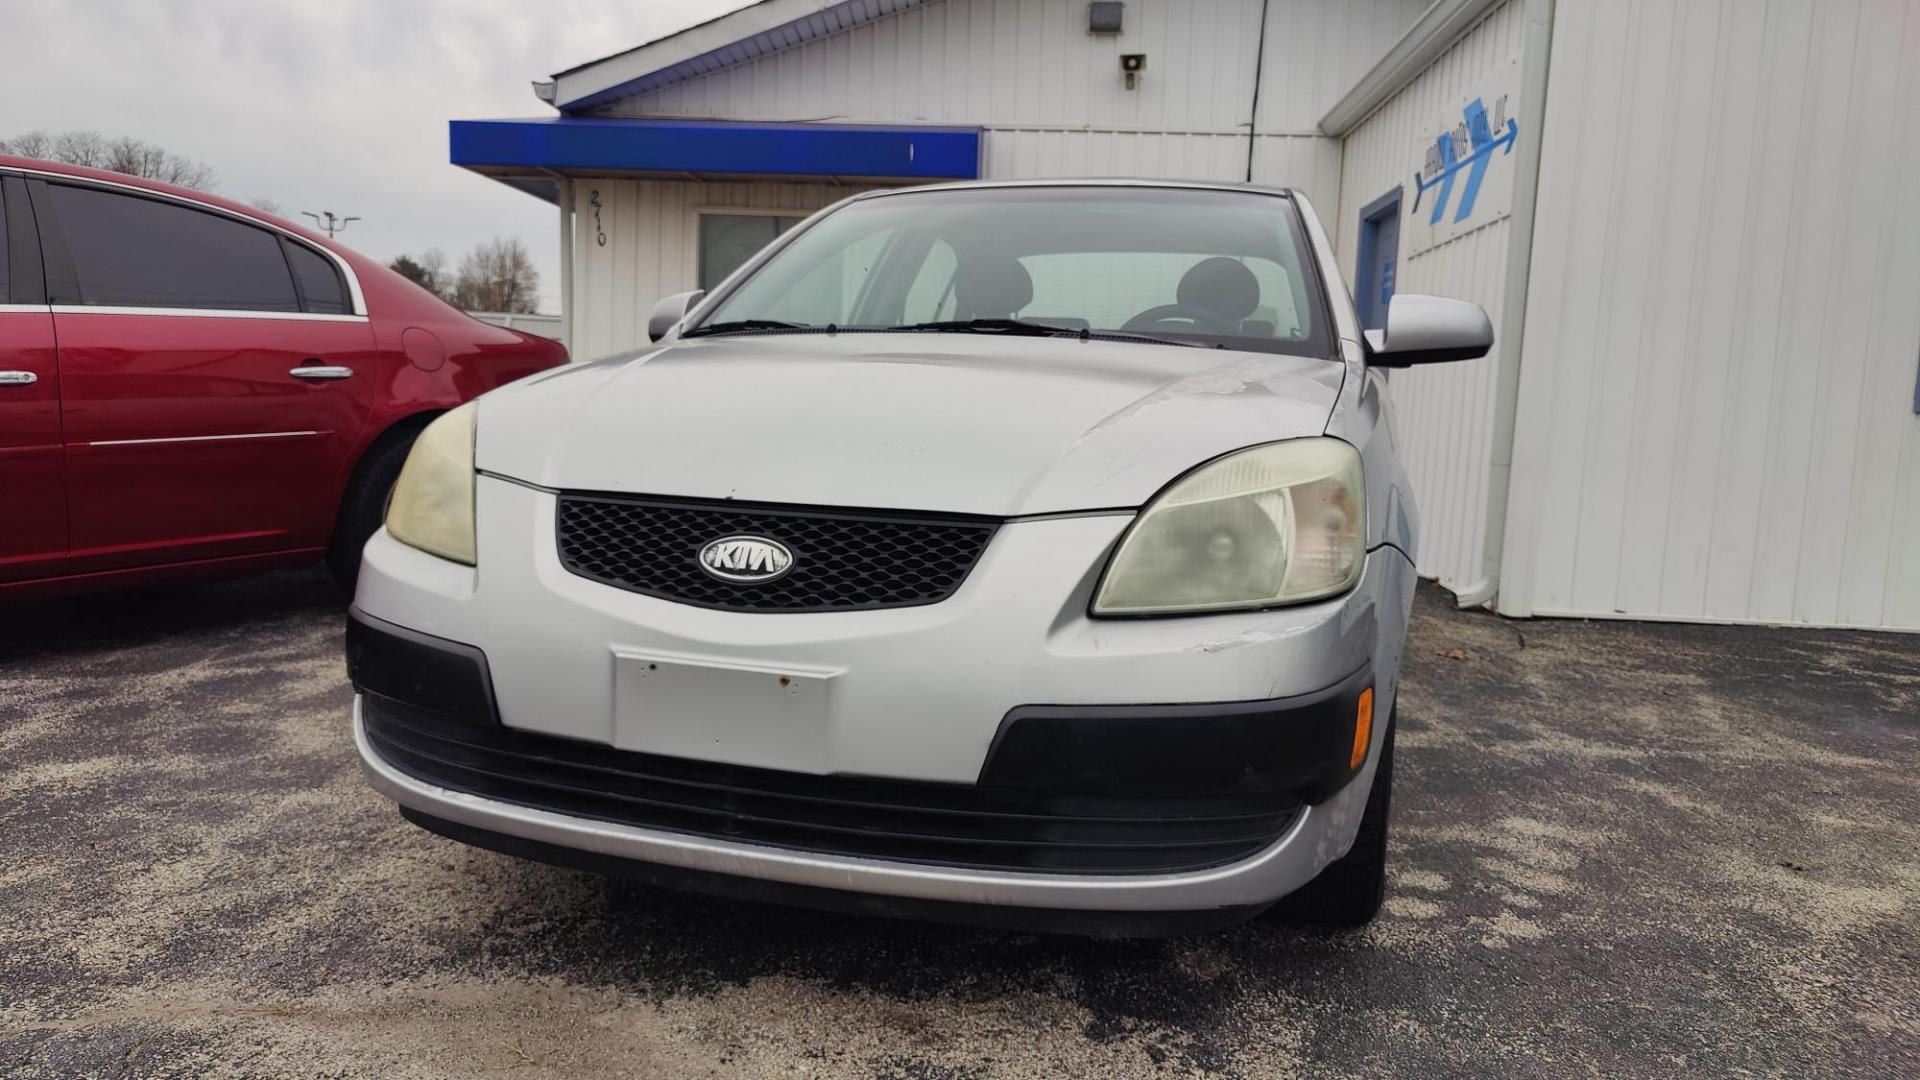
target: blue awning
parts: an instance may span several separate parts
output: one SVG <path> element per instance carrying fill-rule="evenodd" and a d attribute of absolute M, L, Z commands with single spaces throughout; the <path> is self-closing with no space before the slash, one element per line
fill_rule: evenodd
<path fill-rule="evenodd" d="M 507 180 L 526 190 L 550 186 L 551 175 L 645 175 L 703 179 L 768 178 L 914 182 L 976 178 L 980 175 L 981 131 L 977 128 L 659 119 L 625 119 L 562 116 L 530 119 L 450 121 L 450 157 L 453 164 Z"/>

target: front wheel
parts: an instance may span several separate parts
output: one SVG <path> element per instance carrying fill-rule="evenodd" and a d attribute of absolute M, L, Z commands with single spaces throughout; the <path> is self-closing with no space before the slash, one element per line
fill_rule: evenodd
<path fill-rule="evenodd" d="M 339 587 L 350 597 L 355 590 L 363 550 L 367 542 L 383 523 L 389 498 L 418 432 L 418 428 L 400 433 L 392 433 L 367 452 L 356 471 L 341 504 L 326 557 L 328 568 Z"/>
<path fill-rule="evenodd" d="M 1391 797 L 1395 720 L 1390 714 L 1380 756 L 1358 833 L 1349 853 L 1329 865 L 1309 883 L 1280 901 L 1272 910 L 1278 918 L 1331 926 L 1360 927 L 1371 921 L 1380 910 L 1384 897 L 1388 826 Z"/>

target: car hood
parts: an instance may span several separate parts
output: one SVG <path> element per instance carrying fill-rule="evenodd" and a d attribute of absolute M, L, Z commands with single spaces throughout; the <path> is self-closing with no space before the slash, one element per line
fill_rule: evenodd
<path fill-rule="evenodd" d="M 1003 338 L 967 334 L 841 334 L 698 338 L 636 355 L 561 368 L 483 396 L 478 414 L 477 465 L 484 471 L 552 488 L 812 505 L 954 512 L 1003 517 L 1141 505 L 1169 481 L 1200 462 L 1240 447 L 1323 432 L 1343 379 L 1343 365 L 1326 359 L 1068 338 Z"/>

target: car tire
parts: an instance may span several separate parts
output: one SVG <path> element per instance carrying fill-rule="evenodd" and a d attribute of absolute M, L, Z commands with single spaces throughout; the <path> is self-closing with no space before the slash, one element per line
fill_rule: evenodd
<path fill-rule="evenodd" d="M 383 523 L 391 493 L 422 424 L 388 433 L 367 452 L 356 469 L 339 509 L 332 538 L 326 556 L 327 566 L 337 585 L 350 597 L 355 590 L 363 550 L 368 540 Z"/>
<path fill-rule="evenodd" d="M 1280 901 L 1272 910 L 1279 919 L 1336 927 L 1356 928 L 1367 924 L 1378 914 L 1384 900 L 1389 815 L 1391 800 L 1395 720 L 1390 714 L 1379 760 L 1356 839 L 1348 853 L 1328 866 L 1309 883 Z"/>

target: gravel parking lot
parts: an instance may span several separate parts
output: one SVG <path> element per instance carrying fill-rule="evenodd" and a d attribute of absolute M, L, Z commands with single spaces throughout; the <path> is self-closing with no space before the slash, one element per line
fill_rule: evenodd
<path fill-rule="evenodd" d="M 1418 601 L 1400 722 L 1391 900 L 1373 927 L 1336 935 L 1266 921 L 1207 937 L 1153 941 L 1087 941 L 835 916 L 686 897 L 473 851 L 415 829 L 363 786 L 350 744 L 340 605 L 318 574 L 298 574 L 0 612 L 0 1076 L 809 1077 L 914 1078 L 1361 1075 L 1920 1075 L 1920 637 L 1648 624 L 1514 623 L 1456 610 L 1430 589 Z"/>

